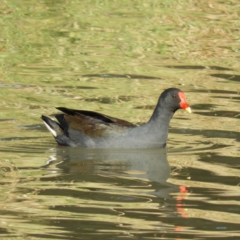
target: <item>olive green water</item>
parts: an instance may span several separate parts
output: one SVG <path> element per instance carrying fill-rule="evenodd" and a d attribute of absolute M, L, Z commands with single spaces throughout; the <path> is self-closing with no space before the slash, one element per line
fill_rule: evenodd
<path fill-rule="evenodd" d="M 0 2 L 0 121 L 1 125 L 0 166 L 0 239 L 7 239 L 240 239 L 239 185 L 240 181 L 240 114 L 239 110 L 240 52 L 239 38 L 240 20 L 240 4 L 238 0 L 224 1 L 184 1 L 170 0 L 128 1 L 124 0 L 54 1 L 21 1 L 8 0 Z M 156 149 L 134 150 L 86 150 L 57 147 L 51 135 L 45 128 L 40 119 L 40 114 L 51 115 L 56 113 L 55 107 L 62 106 L 97 111 L 140 124 L 149 119 L 160 93 L 169 86 L 183 89 L 194 114 L 178 111 L 172 119 L 167 150 Z"/>

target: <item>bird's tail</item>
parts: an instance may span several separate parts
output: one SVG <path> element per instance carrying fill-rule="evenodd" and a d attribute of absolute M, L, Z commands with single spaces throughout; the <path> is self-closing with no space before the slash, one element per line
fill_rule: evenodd
<path fill-rule="evenodd" d="M 43 115 L 42 114 L 41 118 L 43 121 L 48 130 L 50 131 L 55 138 L 64 134 L 64 132 L 60 125 L 56 122 L 50 118 Z"/>

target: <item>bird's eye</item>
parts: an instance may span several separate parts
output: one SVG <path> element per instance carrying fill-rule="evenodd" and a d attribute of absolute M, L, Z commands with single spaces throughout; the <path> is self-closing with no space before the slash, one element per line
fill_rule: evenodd
<path fill-rule="evenodd" d="M 174 94 L 173 93 L 172 98 L 176 98 L 176 94 Z"/>

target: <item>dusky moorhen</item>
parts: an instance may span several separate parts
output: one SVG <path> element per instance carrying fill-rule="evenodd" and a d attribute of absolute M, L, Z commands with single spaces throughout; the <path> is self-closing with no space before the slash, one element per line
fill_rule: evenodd
<path fill-rule="evenodd" d="M 158 102 L 152 115 L 149 121 L 143 125 L 137 126 L 129 122 L 92 111 L 70 109 L 62 107 L 58 107 L 57 109 L 63 112 L 55 115 L 57 122 L 48 117 L 42 115 L 42 119 L 47 128 L 52 134 L 59 145 L 64 146 L 71 146 L 85 148 L 142 148 L 165 147 L 168 136 L 169 123 L 174 113 L 181 108 L 191 113 L 191 109 L 186 101 L 184 93 L 180 90 L 176 88 L 169 88 L 160 95 Z"/>

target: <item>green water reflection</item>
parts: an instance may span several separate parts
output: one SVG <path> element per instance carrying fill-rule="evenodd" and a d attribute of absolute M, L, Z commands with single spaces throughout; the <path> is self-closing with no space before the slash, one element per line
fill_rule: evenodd
<path fill-rule="evenodd" d="M 104 239 L 137 238 L 160 239 L 201 239 L 239 239 L 239 151 L 240 147 L 239 96 L 239 2 L 235 0 L 224 2 L 214 0 L 210 2 L 202 1 L 141 1 L 94 0 L 84 1 L 18 1 L 8 0 L 0 3 L 0 72 L 1 132 L 0 163 L 1 204 L 0 239 L 95 239 L 100 236 Z M 121 153 L 83 152 L 79 149 L 57 148 L 53 139 L 40 120 L 41 114 L 50 115 L 56 113 L 55 107 L 65 107 L 97 111 L 140 124 L 148 120 L 161 92 L 168 87 L 178 87 L 184 91 L 193 110 L 192 116 L 180 111 L 172 118 L 167 151 L 153 150 Z"/>

